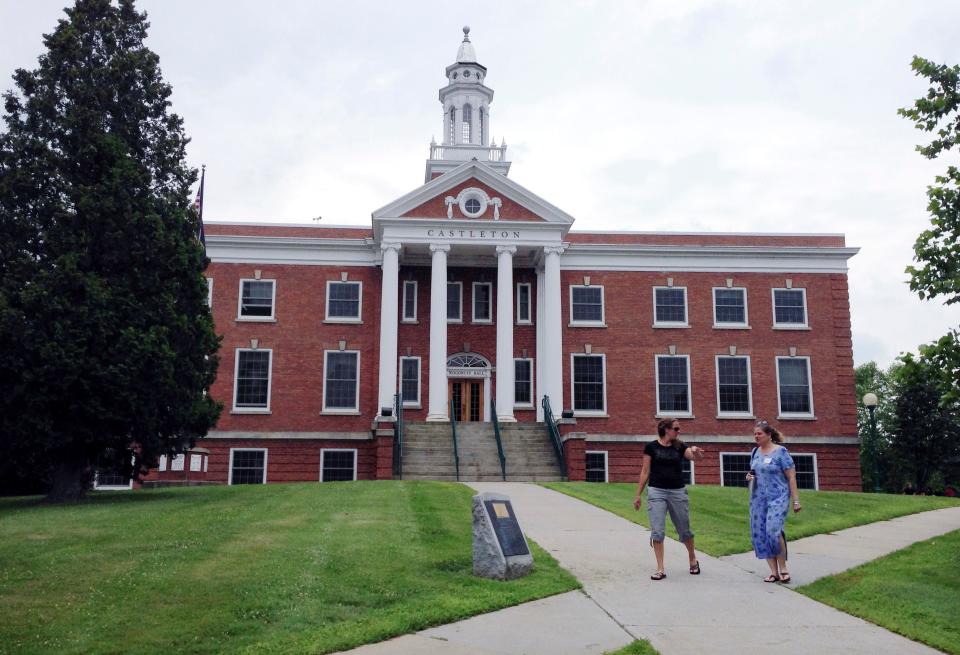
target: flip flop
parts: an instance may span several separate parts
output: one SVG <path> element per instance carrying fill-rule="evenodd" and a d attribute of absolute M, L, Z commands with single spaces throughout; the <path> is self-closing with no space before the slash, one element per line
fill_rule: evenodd
<path fill-rule="evenodd" d="M 781 572 L 779 576 L 779 580 L 778 581 L 785 584 L 789 583 L 791 581 L 791 577 L 789 573 L 790 572 Z"/>
<path fill-rule="evenodd" d="M 692 575 L 698 575 L 701 573 L 700 566 L 698 561 L 697 561 L 692 565 L 690 565 L 689 569 L 689 573 Z"/>
<path fill-rule="evenodd" d="M 659 581 L 667 577 L 666 573 L 662 571 L 658 571 L 656 572 L 650 576 L 651 580 Z"/>
<path fill-rule="evenodd" d="M 779 580 L 778 576 L 774 574 L 769 575 L 763 579 L 763 582 L 768 583 L 775 583 L 779 581 Z"/>

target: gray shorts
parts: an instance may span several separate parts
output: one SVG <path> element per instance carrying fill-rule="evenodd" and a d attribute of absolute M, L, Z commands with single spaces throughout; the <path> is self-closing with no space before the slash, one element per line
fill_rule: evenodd
<path fill-rule="evenodd" d="M 647 505 L 651 534 L 651 543 L 662 543 L 665 538 L 665 525 L 667 511 L 669 513 L 673 524 L 677 531 L 681 542 L 685 542 L 694 537 L 689 525 L 689 503 L 686 488 L 674 489 L 668 489 L 648 487 L 648 501 Z"/>

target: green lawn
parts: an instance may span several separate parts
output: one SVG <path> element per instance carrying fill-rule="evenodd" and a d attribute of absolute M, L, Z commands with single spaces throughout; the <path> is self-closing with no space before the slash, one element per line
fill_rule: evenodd
<path fill-rule="evenodd" d="M 0 653 L 131 653 L 190 652 L 323 653 L 347 648 L 577 588 L 579 584 L 544 551 L 531 544 L 537 568 L 529 577 L 507 583 L 472 577 L 471 490 L 461 485 L 429 482 L 352 482 L 340 483 L 169 489 L 95 494 L 85 503 L 74 506 L 44 506 L 33 498 L 0 499 Z"/>
<path fill-rule="evenodd" d="M 803 508 L 799 514 L 792 514 L 787 518 L 786 533 L 791 540 L 928 510 L 960 505 L 960 499 L 951 498 L 841 492 L 818 492 L 802 490 L 800 494 Z M 691 528 L 695 534 L 696 548 L 715 556 L 751 551 L 747 489 L 702 485 L 687 486 L 690 499 Z M 646 494 L 640 511 L 633 510 L 633 501 L 636 491 L 636 483 L 616 483 L 608 484 L 568 482 L 564 483 L 543 483 L 547 487 L 578 498 L 649 528 L 645 506 Z M 668 519 L 668 536 L 677 537 Z"/>
<path fill-rule="evenodd" d="M 960 530 L 911 546 L 837 575 L 824 578 L 797 589 L 814 599 L 946 652 L 960 655 L 960 625 L 957 614 L 960 607 Z"/>
<path fill-rule="evenodd" d="M 603 655 L 659 655 L 659 651 L 655 650 L 646 640 L 637 640 L 628 645 L 623 648 L 616 651 L 609 651 Z"/>

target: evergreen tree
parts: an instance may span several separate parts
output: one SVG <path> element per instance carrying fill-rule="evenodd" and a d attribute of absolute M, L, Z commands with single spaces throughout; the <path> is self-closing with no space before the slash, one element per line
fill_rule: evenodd
<path fill-rule="evenodd" d="M 47 49 L 35 71 L 15 71 L 16 90 L 4 94 L 6 131 L 0 135 L 0 402 L 0 475 L 48 479 L 50 501 L 78 500 L 90 486 L 94 467 L 106 457 L 135 473 L 156 463 L 160 453 L 182 451 L 215 424 L 221 408 L 206 393 L 216 376 L 218 340 L 207 303 L 207 285 L 202 273 L 208 262 L 198 240 L 198 217 L 189 204 L 189 192 L 198 175 L 185 164 L 186 139 L 180 118 L 169 111 L 171 88 L 163 82 L 156 55 L 143 45 L 149 24 L 131 0 L 79 0 L 44 40 Z"/>

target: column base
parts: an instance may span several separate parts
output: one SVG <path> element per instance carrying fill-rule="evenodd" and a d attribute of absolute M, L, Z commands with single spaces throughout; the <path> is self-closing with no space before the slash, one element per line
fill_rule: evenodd
<path fill-rule="evenodd" d="M 497 419 L 499 423 L 516 423 L 517 419 L 512 415 L 497 415 Z"/>
<path fill-rule="evenodd" d="M 445 414 L 428 414 L 425 420 L 427 422 L 449 422 L 449 417 Z"/>

